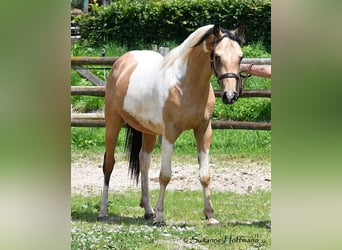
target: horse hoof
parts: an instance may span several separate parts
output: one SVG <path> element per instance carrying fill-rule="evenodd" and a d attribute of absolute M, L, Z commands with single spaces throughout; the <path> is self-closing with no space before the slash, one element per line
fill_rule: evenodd
<path fill-rule="evenodd" d="M 208 226 L 216 226 L 220 225 L 220 222 L 217 220 L 213 218 L 209 218 L 211 219 L 208 219 Z"/>
<path fill-rule="evenodd" d="M 97 219 L 97 221 L 101 222 L 105 222 L 108 221 L 108 216 L 98 216 Z"/>
<path fill-rule="evenodd" d="M 166 226 L 166 225 L 165 221 L 157 221 L 159 222 L 155 221 L 154 220 L 153 225 L 159 227 Z"/>
<path fill-rule="evenodd" d="M 97 221 L 111 224 L 112 223 L 114 223 L 114 217 L 104 216 L 98 216 L 97 219 Z"/>
<path fill-rule="evenodd" d="M 153 219 L 154 215 L 153 213 L 151 214 L 144 214 L 144 218 L 145 220 L 149 220 Z"/>

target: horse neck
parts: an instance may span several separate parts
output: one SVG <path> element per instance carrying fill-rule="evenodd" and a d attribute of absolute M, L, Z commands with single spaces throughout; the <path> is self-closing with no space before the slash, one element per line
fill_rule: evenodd
<path fill-rule="evenodd" d="M 209 52 L 205 52 L 201 46 L 197 46 L 190 54 L 188 59 L 187 66 L 187 72 L 186 76 L 184 80 L 184 84 L 186 84 L 188 89 L 196 93 L 200 94 L 201 92 L 208 93 L 209 89 L 210 82 L 210 78 L 212 74 L 212 71 L 210 65 L 210 56 Z"/>

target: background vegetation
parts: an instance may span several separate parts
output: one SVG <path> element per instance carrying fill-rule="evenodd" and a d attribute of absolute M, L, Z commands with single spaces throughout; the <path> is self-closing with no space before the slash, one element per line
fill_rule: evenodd
<path fill-rule="evenodd" d="M 250 1 L 246 0 L 222 0 L 218 1 L 196 0 L 164 0 L 160 1 L 152 0 L 115 0 L 110 6 L 103 8 L 97 8 L 93 5 L 93 10 L 91 14 L 81 16 L 77 19 L 81 27 L 81 34 L 83 41 L 93 46 L 97 46 L 105 44 L 111 41 L 116 41 L 129 47 L 135 49 L 137 45 L 142 44 L 159 43 L 169 41 L 181 42 L 195 29 L 206 24 L 218 22 L 224 27 L 231 28 L 235 27 L 239 22 L 245 25 L 247 42 L 250 43 L 261 41 L 268 50 L 270 49 L 271 40 L 271 0 L 265 0 Z"/>

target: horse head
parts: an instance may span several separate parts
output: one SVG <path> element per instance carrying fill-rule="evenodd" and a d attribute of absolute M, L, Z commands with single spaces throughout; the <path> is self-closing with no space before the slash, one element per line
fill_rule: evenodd
<path fill-rule="evenodd" d="M 216 76 L 221 89 L 222 102 L 226 104 L 232 104 L 237 101 L 243 87 L 241 78 L 240 73 L 240 65 L 243 55 L 241 48 L 244 41 L 244 36 L 243 38 L 244 31 L 243 26 L 239 25 L 235 30 L 227 30 L 223 29 L 216 23 L 213 28 L 213 33 L 214 39 L 212 43 L 210 56 L 211 60 L 211 66 Z"/>

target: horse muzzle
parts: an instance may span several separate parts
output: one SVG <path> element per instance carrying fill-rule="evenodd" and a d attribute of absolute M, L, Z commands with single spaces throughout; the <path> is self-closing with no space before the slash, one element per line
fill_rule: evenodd
<path fill-rule="evenodd" d="M 221 83 L 222 80 L 226 78 L 234 78 L 236 81 L 237 87 L 238 92 L 233 90 L 223 91 L 221 95 L 222 97 L 222 102 L 225 104 L 231 104 L 235 103 L 238 99 L 238 97 L 241 93 L 243 87 L 240 75 L 235 73 L 227 73 L 222 75 L 217 79 L 219 84 L 221 85 L 221 88 L 223 88 L 223 86 Z"/>
<path fill-rule="evenodd" d="M 238 99 L 238 95 L 237 95 L 236 91 L 227 91 L 223 92 L 221 96 L 222 96 L 222 102 L 225 104 L 231 104 L 235 103 Z"/>

